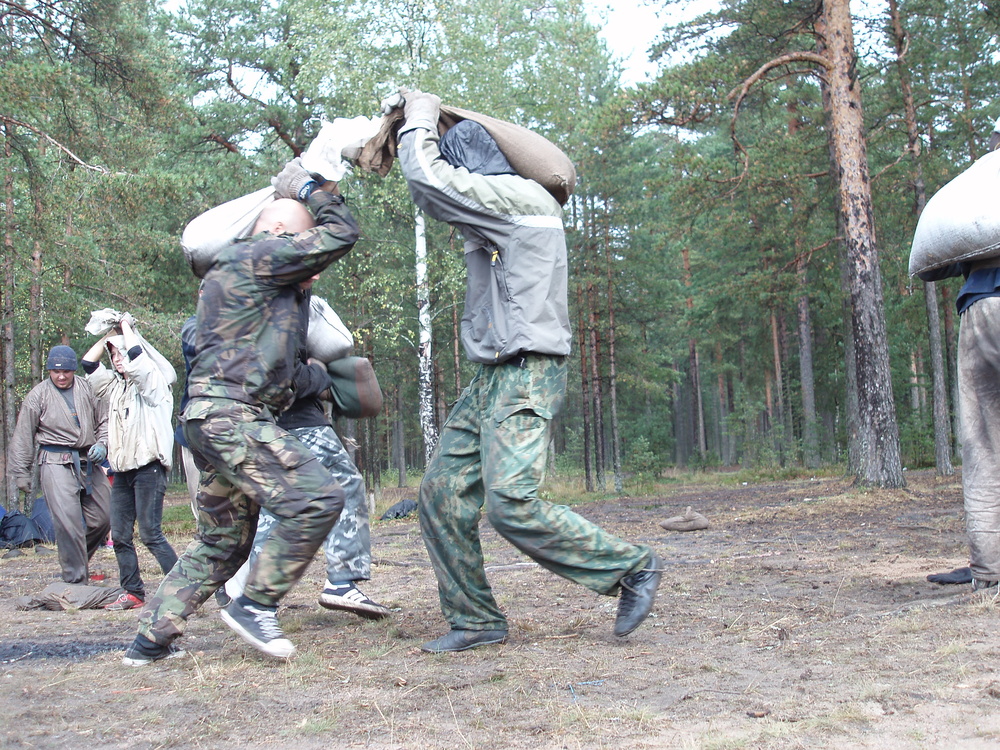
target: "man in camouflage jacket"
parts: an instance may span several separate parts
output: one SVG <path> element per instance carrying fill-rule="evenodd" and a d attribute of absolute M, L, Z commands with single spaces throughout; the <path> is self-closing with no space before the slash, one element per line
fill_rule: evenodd
<path fill-rule="evenodd" d="M 277 603 L 299 579 L 338 518 L 344 502 L 343 490 L 307 447 L 273 421 L 293 400 L 299 324 L 300 283 L 315 275 L 353 248 L 359 228 L 339 193 L 323 191 L 295 159 L 273 180 L 279 199 L 265 209 L 255 227 L 255 234 L 222 250 L 206 274 L 197 311 L 197 346 L 188 384 L 189 401 L 182 416 L 187 439 L 202 472 L 199 494 L 198 534 L 141 612 L 139 630 L 123 661 L 128 666 L 140 666 L 182 653 L 171 643 L 182 634 L 188 617 L 238 570 L 250 553 L 260 507 L 266 508 L 280 519 L 250 574 L 243 594 L 222 611 L 223 620 L 251 645 L 275 658 L 290 658 L 296 649 L 283 635 L 275 616 Z"/>

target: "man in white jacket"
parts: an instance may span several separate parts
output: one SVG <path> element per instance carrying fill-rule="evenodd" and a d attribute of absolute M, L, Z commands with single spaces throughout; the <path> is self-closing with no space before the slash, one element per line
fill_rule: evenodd
<path fill-rule="evenodd" d="M 82 366 L 97 397 L 108 401 L 109 420 L 108 435 L 108 460 L 115 473 L 111 496 L 111 531 L 123 594 L 105 609 L 126 610 L 141 606 L 145 599 L 144 583 L 141 578 L 133 539 L 135 526 L 138 521 L 140 539 L 155 558 L 165 575 L 173 566 L 178 557 L 161 530 L 164 492 L 173 454 L 173 432 L 171 424 L 173 399 L 166 375 L 145 350 L 127 314 L 120 324 L 121 334 L 109 333 L 93 345 L 83 358 Z M 108 368 L 99 362 L 105 349 L 109 354 L 113 369 Z"/>

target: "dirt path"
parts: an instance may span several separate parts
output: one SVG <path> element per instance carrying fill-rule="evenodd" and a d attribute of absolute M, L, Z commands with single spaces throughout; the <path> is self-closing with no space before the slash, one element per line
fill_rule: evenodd
<path fill-rule="evenodd" d="M 415 521 L 377 522 L 373 529 L 375 569 L 367 591 L 396 609 L 391 622 L 367 622 L 316 606 L 324 572 L 318 560 L 287 600 L 280 619 L 301 655 L 289 665 L 266 661 L 223 626 L 211 601 L 192 619 L 183 641 L 192 657 L 136 670 L 120 666 L 121 651 L 134 634 L 135 613 L 16 611 L 14 598 L 39 591 L 56 576 L 56 559 L 30 554 L 0 561 L 0 746 L 116 748 L 504 748 L 1000 748 L 1000 686 L 996 605 L 968 588 L 927 584 L 924 575 L 965 564 L 960 482 L 912 472 L 904 491 L 861 493 L 837 479 L 729 486 L 673 483 L 656 496 L 580 505 L 576 510 L 626 537 L 654 545 L 669 563 L 654 614 L 633 636 L 618 642 L 609 634 L 617 602 L 571 585 L 531 564 L 484 525 L 483 533 L 491 582 L 513 625 L 509 644 L 452 655 L 426 656 L 418 644 L 443 632 L 434 581 Z M 685 534 L 665 532 L 655 522 L 693 505 L 713 522 L 709 530 Z M 143 575 L 154 586 L 160 577 L 145 553 Z M 107 550 L 98 564 L 113 572 L 113 555 Z"/>

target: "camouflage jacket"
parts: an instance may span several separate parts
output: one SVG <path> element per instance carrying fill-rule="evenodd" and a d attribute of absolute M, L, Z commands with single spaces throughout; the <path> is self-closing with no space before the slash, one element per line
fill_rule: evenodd
<path fill-rule="evenodd" d="M 277 415 L 294 400 L 294 376 L 300 332 L 299 306 L 303 293 L 297 285 L 318 273 L 351 250 L 358 237 L 358 225 L 340 197 L 317 190 L 307 199 L 318 226 L 296 235 L 276 235 L 266 232 L 238 241 L 221 252 L 203 280 L 203 292 L 198 304 L 196 351 L 188 381 L 188 398 L 226 398 L 253 405 L 264 405 Z"/>

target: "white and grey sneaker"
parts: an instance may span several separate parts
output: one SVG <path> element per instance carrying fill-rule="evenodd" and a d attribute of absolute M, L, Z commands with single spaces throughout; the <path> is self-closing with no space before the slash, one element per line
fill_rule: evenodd
<path fill-rule="evenodd" d="M 385 606 L 377 603 L 369 598 L 351 582 L 337 585 L 328 582 L 319 598 L 319 604 L 327 609 L 348 611 L 368 619 L 382 619 L 390 616 L 390 610 Z"/>
<path fill-rule="evenodd" d="M 219 612 L 225 623 L 248 643 L 267 655 L 281 659 L 290 659 L 295 653 L 295 646 L 286 638 L 277 621 L 276 610 L 260 605 L 252 604 L 240 605 L 240 599 L 236 599 Z"/>

